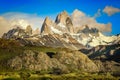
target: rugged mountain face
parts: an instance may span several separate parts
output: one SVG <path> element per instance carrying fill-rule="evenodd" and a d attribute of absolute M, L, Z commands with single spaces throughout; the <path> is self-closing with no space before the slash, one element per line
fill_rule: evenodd
<path fill-rule="evenodd" d="M 52 26 L 53 28 L 53 24 L 52 20 L 50 20 L 47 16 L 42 26 L 41 30 L 41 34 L 45 35 L 46 34 L 52 34 L 53 32 L 51 30 Z"/>
<path fill-rule="evenodd" d="M 27 34 L 25 35 L 32 35 L 32 29 L 30 25 L 28 25 L 25 30 L 25 31 Z"/>
<path fill-rule="evenodd" d="M 96 34 L 100 31 L 99 30 L 95 28 L 91 28 L 91 30 L 86 24 L 83 29 L 77 32 L 79 33 L 90 34 L 90 33 L 93 34 L 91 33 Z"/>
<path fill-rule="evenodd" d="M 80 48 L 84 48 L 84 46 L 83 45 L 79 43 L 73 38 L 72 37 L 71 35 L 67 34 L 60 35 L 56 34 L 53 35 L 49 34 L 50 35 L 46 35 L 42 36 L 43 35 L 39 36 L 32 37 L 26 38 L 20 38 L 15 40 L 17 40 L 24 45 L 28 45 L 41 46 L 53 47 L 56 48 L 56 47 L 67 48 L 74 50 L 78 50 Z"/>
<path fill-rule="evenodd" d="M 8 39 L 19 37 L 23 37 L 23 35 L 26 35 L 25 30 L 18 27 L 16 28 L 15 28 L 11 30 L 10 29 L 7 33 L 3 33 L 5 34 L 1 37 L 3 38 Z"/>
<path fill-rule="evenodd" d="M 109 45 L 113 44 L 118 41 L 118 40 L 120 37 L 120 36 L 107 36 L 103 35 L 100 31 L 95 28 L 90 28 L 86 26 L 85 25 L 85 29 L 84 27 L 83 29 L 79 31 L 77 35 L 73 35 L 74 39 L 75 37 L 77 41 L 82 44 L 88 48 L 97 47 L 95 46 L 102 45 Z"/>
<path fill-rule="evenodd" d="M 30 25 L 29 25 L 25 28 L 27 29 L 23 29 L 19 27 L 13 29 L 8 31 L 6 34 L 5 32 L 4 35 L 1 37 L 6 39 L 10 39 L 13 38 L 11 39 L 23 38 L 32 36 L 32 29 Z"/>
<path fill-rule="evenodd" d="M 67 68 L 72 71 L 77 71 L 77 70 L 89 72 L 99 71 L 99 70 L 95 64 L 85 55 L 82 53 L 78 51 L 73 51 L 65 53 L 67 52 L 64 51 L 60 51 L 62 52 L 59 52 L 55 55 L 55 59 L 56 58 L 63 64 L 70 67 Z"/>
<path fill-rule="evenodd" d="M 83 49 L 79 51 L 81 51 L 86 54 L 87 54 L 89 58 L 93 60 L 96 64 L 97 66 L 98 64 L 99 69 L 104 72 L 106 72 L 104 71 L 108 72 L 106 71 L 115 72 L 120 70 L 120 53 L 119 55 L 120 51 L 120 38 L 119 41 L 117 43 L 110 45 L 102 45 L 95 47 L 91 49 Z"/>
<path fill-rule="evenodd" d="M 30 50 L 26 50 L 25 52 L 24 50 L 24 53 L 8 61 L 8 65 L 12 68 L 15 69 L 20 70 L 24 68 L 25 69 L 33 70 L 37 71 L 46 70 L 46 71 L 51 70 L 58 69 L 65 73 L 65 72 L 80 71 L 91 72 L 95 72 L 99 71 L 97 67 L 87 56 L 82 53 L 78 51 L 69 52 L 63 51 L 57 53 L 52 56 L 49 55 L 45 53 L 41 52 L 35 52 Z"/>
<path fill-rule="evenodd" d="M 65 29 L 65 32 L 72 33 L 74 33 L 74 30 L 72 21 L 70 17 L 66 11 L 64 11 L 58 15 L 55 21 L 56 25 L 57 23 L 59 27 L 60 25 L 61 28 L 65 28 L 65 25 L 67 29 Z"/>
<path fill-rule="evenodd" d="M 72 22 L 71 18 L 66 11 L 64 11 L 59 14 L 58 15 L 55 21 L 55 22 L 51 20 L 47 17 L 45 19 L 40 32 L 38 31 L 40 30 L 34 31 L 32 30 L 31 26 L 28 25 L 26 28 L 27 29 L 22 29 L 18 27 L 19 28 L 15 28 L 9 31 L 3 35 L 3 38 L 10 39 L 12 38 L 16 39 L 25 45 L 29 45 L 44 46 L 58 47 L 62 47 L 69 48 L 75 50 L 79 50 L 81 48 L 86 48 L 84 47 L 91 48 L 100 45 L 108 45 L 113 44 L 117 42 L 118 38 L 120 38 L 120 36 L 106 36 L 101 33 L 98 29 L 94 28 L 89 28 L 89 26 L 85 25 L 82 28 L 82 29 L 75 30 Z M 82 16 L 82 13 L 81 14 Z"/>

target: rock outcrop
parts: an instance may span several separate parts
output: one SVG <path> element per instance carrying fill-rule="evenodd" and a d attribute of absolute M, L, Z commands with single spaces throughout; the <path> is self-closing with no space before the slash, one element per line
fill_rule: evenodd
<path fill-rule="evenodd" d="M 28 35 L 32 35 L 32 29 L 30 25 L 28 25 L 25 30 L 27 36 Z"/>
<path fill-rule="evenodd" d="M 67 66 L 69 70 L 74 72 L 75 71 L 80 71 L 78 70 L 85 72 L 83 71 L 88 72 L 95 72 L 99 71 L 96 65 L 84 54 L 78 51 L 73 51 L 65 53 L 67 52 L 64 51 L 60 51 L 62 52 L 58 52 L 55 56 L 56 59 L 57 57 L 58 61 L 59 61 L 63 64 Z"/>
<path fill-rule="evenodd" d="M 52 34 L 53 32 L 52 33 L 51 28 L 53 25 L 52 19 L 51 21 L 48 17 L 46 17 L 42 26 L 41 30 L 41 34 L 45 35 L 46 34 Z"/>
<path fill-rule="evenodd" d="M 30 50 L 26 50 L 25 52 L 24 50 L 24 53 L 18 56 L 17 56 L 9 61 L 8 64 L 10 67 L 17 70 L 26 69 L 37 71 L 46 70 L 44 71 L 51 70 L 54 68 L 58 68 L 64 71 L 65 70 L 67 70 L 66 66 L 65 66 L 62 64 L 57 60 L 55 58 L 51 59 L 50 58 L 50 57 L 46 55 L 48 54 L 41 52 L 34 52 Z"/>
<path fill-rule="evenodd" d="M 85 55 L 77 51 L 69 52 L 63 51 L 59 52 L 51 57 L 45 53 L 41 52 L 34 52 L 30 50 L 26 50 L 25 52 L 24 50 L 24 53 L 20 55 L 15 57 L 8 61 L 8 65 L 12 68 L 17 70 L 26 69 L 38 71 L 45 70 L 45 71 L 50 70 L 52 70 L 56 68 L 59 69 L 64 72 L 80 71 L 91 72 L 95 72 L 99 71 L 96 65 Z"/>
<path fill-rule="evenodd" d="M 17 37 L 19 37 L 23 38 L 26 34 L 25 30 L 20 28 L 21 27 L 19 27 L 9 30 L 6 34 L 5 32 L 3 36 L 2 37 L 2 38 L 9 39 L 13 38 L 13 39 Z"/>
<path fill-rule="evenodd" d="M 95 28 L 91 28 L 91 30 L 86 24 L 83 29 L 78 32 L 79 33 L 90 34 L 90 33 L 97 34 L 98 34 L 99 30 Z"/>
<path fill-rule="evenodd" d="M 105 72 L 109 72 L 107 71 L 112 72 L 116 72 L 120 70 L 120 53 L 119 55 L 120 51 L 120 46 L 119 41 L 118 43 L 110 45 L 102 45 L 95 47 L 91 49 L 84 49 L 79 51 L 81 51 L 87 55 L 88 55 L 89 58 L 93 60 L 98 67 L 100 71 Z"/>
<path fill-rule="evenodd" d="M 66 25 L 66 20 L 69 16 L 67 12 L 65 11 L 64 11 L 59 14 L 58 15 L 55 21 L 57 24 L 59 23 L 63 23 L 61 24 Z"/>
<path fill-rule="evenodd" d="M 73 38 L 72 37 L 71 35 L 67 34 L 60 35 L 56 34 L 53 35 L 49 34 L 50 35 L 39 36 L 28 38 L 20 39 L 22 38 L 17 39 L 18 41 L 24 45 L 28 45 L 39 46 L 44 46 L 56 48 L 59 47 L 64 48 L 68 48 L 74 50 L 78 50 L 80 48 L 84 48 L 84 46 L 78 42 L 78 41 Z"/>

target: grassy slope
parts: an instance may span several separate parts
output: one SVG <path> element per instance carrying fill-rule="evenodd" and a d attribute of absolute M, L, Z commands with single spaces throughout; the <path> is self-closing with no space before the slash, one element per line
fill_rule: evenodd
<path fill-rule="evenodd" d="M 7 80 L 119 80 L 120 78 L 120 77 L 115 78 L 115 77 L 112 76 L 108 73 L 104 74 L 100 74 L 94 73 L 95 74 L 85 73 L 72 73 L 59 75 L 47 74 L 43 74 L 43 75 L 32 73 L 28 73 L 31 75 L 26 75 L 26 73 L 22 73 L 25 75 L 22 76 L 18 73 L 16 72 L 12 73 L 14 72 L 11 72 L 7 73 L 1 73 L 0 75 L 0 79 Z"/>

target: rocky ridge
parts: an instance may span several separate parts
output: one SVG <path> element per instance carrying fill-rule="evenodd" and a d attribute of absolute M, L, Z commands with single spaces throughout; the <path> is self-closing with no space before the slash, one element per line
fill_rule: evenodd
<path fill-rule="evenodd" d="M 101 33 L 98 29 L 94 28 L 89 28 L 89 26 L 85 25 L 84 24 L 84 28 L 80 30 L 76 30 L 72 22 L 72 20 L 71 18 L 66 11 L 64 11 L 57 15 L 55 22 L 50 19 L 51 18 L 46 17 L 46 19 L 45 19 L 40 32 L 38 29 L 36 34 L 35 31 L 34 32 L 29 24 L 26 28 L 27 29 L 22 29 L 18 27 L 9 31 L 3 35 L 3 38 L 10 39 L 16 39 L 25 44 L 22 45 L 29 45 L 44 46 L 58 47 L 62 47 L 69 48 L 75 50 L 79 50 L 79 49 L 84 47 L 91 48 L 100 45 L 108 45 L 112 44 L 116 42 L 120 36 L 106 36 Z"/>
<path fill-rule="evenodd" d="M 47 71 L 55 69 L 60 69 L 61 71 L 61 72 L 65 73 L 77 71 L 92 72 L 97 72 L 99 71 L 96 65 L 84 54 L 78 51 L 70 52 L 63 51 L 57 52 L 57 53 L 53 55 L 44 53 L 43 52 L 39 52 L 35 51 L 36 52 L 29 50 L 25 50 L 24 53 L 21 54 L 8 61 L 8 66 L 9 66 L 14 69 L 16 70 L 27 69 L 31 70 L 38 71 L 44 70 Z"/>
<path fill-rule="evenodd" d="M 86 54 L 86 56 L 87 54 L 89 58 L 93 60 L 100 70 L 100 71 L 105 72 L 109 72 L 107 71 L 112 72 L 119 72 L 120 68 L 120 53 L 119 55 L 120 51 L 120 42 L 119 44 L 120 40 L 114 44 L 108 45 L 100 45 L 91 49 L 81 49 L 80 51 Z"/>

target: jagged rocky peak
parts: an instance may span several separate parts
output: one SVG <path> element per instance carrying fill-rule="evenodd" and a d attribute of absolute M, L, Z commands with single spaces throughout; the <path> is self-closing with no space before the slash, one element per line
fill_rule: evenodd
<path fill-rule="evenodd" d="M 59 14 L 58 15 L 55 21 L 55 23 L 59 25 L 59 26 L 63 28 L 63 26 L 67 27 L 67 30 L 65 30 L 71 33 L 74 33 L 73 25 L 72 21 L 70 17 L 66 11 L 64 11 Z"/>
<path fill-rule="evenodd" d="M 52 24 L 53 23 L 51 19 L 48 17 L 46 17 L 44 23 L 48 24 Z"/>
<path fill-rule="evenodd" d="M 26 34 L 28 35 L 32 35 L 32 29 L 30 25 L 28 25 L 25 30 Z"/>
<path fill-rule="evenodd" d="M 19 27 L 15 27 L 17 28 L 14 28 L 10 30 L 6 33 L 3 34 L 2 38 L 9 39 L 11 38 L 22 37 L 22 35 L 25 35 L 25 30 Z"/>
<path fill-rule="evenodd" d="M 20 26 L 14 26 L 16 27 L 10 30 L 6 33 L 4 33 L 4 36 L 3 34 L 2 38 L 9 39 L 14 38 L 12 39 L 21 38 L 30 37 L 32 35 L 32 31 L 33 31 L 31 26 L 29 25 L 25 28 L 27 29 L 24 29 Z"/>
<path fill-rule="evenodd" d="M 81 32 L 86 34 L 89 33 L 98 33 L 99 31 L 99 30 L 95 28 L 91 28 L 87 25 L 84 25 L 84 28 L 82 30 L 78 31 L 78 33 L 82 33 Z"/>
<path fill-rule="evenodd" d="M 64 11 L 59 14 L 58 15 L 55 21 L 57 24 L 59 23 L 63 23 L 61 24 L 66 25 L 66 20 L 69 16 L 67 12 L 65 11 Z"/>
<path fill-rule="evenodd" d="M 41 30 L 41 34 L 52 34 L 51 27 L 52 27 L 54 23 L 52 22 L 53 21 L 48 18 L 50 17 L 46 17 L 42 26 Z"/>

